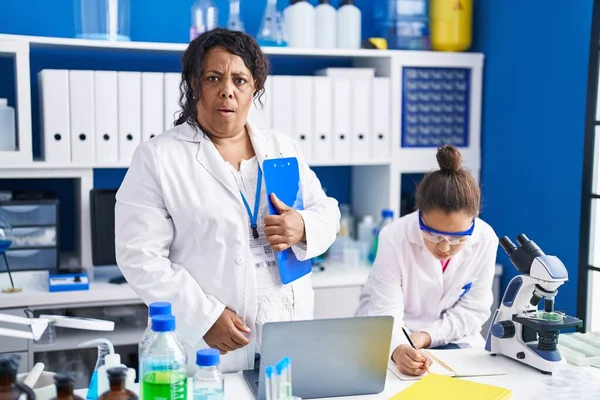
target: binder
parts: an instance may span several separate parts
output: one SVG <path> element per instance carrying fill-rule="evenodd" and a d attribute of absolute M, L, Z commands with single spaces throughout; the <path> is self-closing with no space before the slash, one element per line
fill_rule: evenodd
<path fill-rule="evenodd" d="M 141 72 L 118 72 L 118 113 L 119 129 L 118 133 L 119 139 L 119 162 L 128 165 L 130 164 L 133 154 L 141 140 Z"/>
<path fill-rule="evenodd" d="M 420 382 L 415 383 L 389 399 L 391 400 L 406 400 L 429 399 L 449 399 L 472 400 L 507 400 L 512 398 L 512 391 L 508 389 L 496 386 L 465 380 L 455 379 L 446 376 L 435 374 L 430 374 L 422 378 Z"/>
<path fill-rule="evenodd" d="M 253 104 L 250 110 L 249 120 L 255 125 L 267 129 L 272 129 L 272 105 L 273 101 L 272 98 L 271 79 L 270 75 L 266 80 L 265 85 L 264 92 L 260 99 L 256 98 L 253 100 Z"/>
<path fill-rule="evenodd" d="M 71 159 L 70 134 L 69 85 L 69 70 L 47 70 L 40 71 L 38 75 L 41 122 L 41 146 L 43 150 L 43 157 L 46 162 L 55 164 L 62 163 L 69 163 Z"/>
<path fill-rule="evenodd" d="M 333 126 L 332 113 L 333 93 L 332 82 L 331 78 L 325 77 L 313 77 L 313 81 L 314 93 L 319 95 L 314 96 L 313 103 L 314 125 L 314 133 L 313 137 L 314 147 L 313 160 L 318 163 L 329 162 L 333 159 L 333 136 L 332 132 Z"/>
<path fill-rule="evenodd" d="M 371 137 L 371 105 L 376 103 L 371 103 L 371 79 L 356 79 L 352 81 L 352 112 L 351 110 L 352 120 L 351 161 L 362 161 L 370 159 Z"/>
<path fill-rule="evenodd" d="M 93 71 L 71 70 L 69 73 L 69 86 L 71 133 L 71 162 L 78 164 L 94 164 L 95 160 L 95 150 L 94 99 L 94 76 Z"/>
<path fill-rule="evenodd" d="M 95 121 L 95 156 L 96 164 L 102 165 L 105 164 L 109 165 L 118 163 L 118 94 L 117 71 L 94 71 Z"/>
<path fill-rule="evenodd" d="M 179 88 L 181 80 L 181 74 L 177 73 L 164 73 L 164 131 L 168 130 L 174 127 L 174 123 L 177 118 L 180 111 L 179 101 L 180 95 L 180 90 Z"/>
<path fill-rule="evenodd" d="M 378 78 L 373 79 L 372 85 L 371 102 L 373 106 L 371 115 L 372 127 L 371 131 L 372 135 L 371 140 L 371 158 L 378 160 L 388 160 L 390 156 L 391 138 L 391 85 L 390 78 Z"/>
<path fill-rule="evenodd" d="M 293 91 L 293 76 L 273 76 L 272 80 L 273 105 L 272 103 L 273 128 L 280 133 L 293 136 L 294 132 L 294 124 Z"/>
<path fill-rule="evenodd" d="M 351 148 L 352 120 L 351 116 L 352 100 L 352 80 L 343 78 L 337 78 L 333 80 L 333 129 L 334 134 L 333 143 L 333 160 L 340 162 L 349 162 L 351 155 Z"/>
<path fill-rule="evenodd" d="M 313 108 L 314 97 L 313 90 L 313 76 L 295 76 L 293 79 L 293 91 L 294 97 L 293 101 L 294 109 L 294 137 L 298 142 L 302 150 L 305 159 L 310 163 L 313 159 L 313 136 L 314 138 Z"/>
<path fill-rule="evenodd" d="M 278 215 L 279 213 L 270 200 L 270 196 L 273 192 L 283 203 L 297 210 L 301 210 L 304 208 L 298 161 L 296 157 L 291 158 L 282 158 L 268 159 L 264 160 L 262 166 L 266 190 L 269 200 L 269 211 L 271 215 Z M 287 284 L 292 282 L 311 272 L 313 263 L 309 260 L 301 261 L 297 259 L 292 249 L 289 248 L 282 252 L 276 251 L 276 256 L 282 284 Z"/>
<path fill-rule="evenodd" d="M 142 141 L 148 140 L 164 131 L 164 73 L 143 72 L 141 76 L 142 118 Z"/>

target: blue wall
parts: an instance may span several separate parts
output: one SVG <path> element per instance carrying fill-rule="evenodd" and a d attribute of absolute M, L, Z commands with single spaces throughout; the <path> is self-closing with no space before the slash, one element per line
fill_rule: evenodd
<path fill-rule="evenodd" d="M 571 314 L 576 312 L 583 146 L 589 48 L 593 0 L 566 1 L 562 0 L 478 0 L 475 11 L 475 50 L 485 52 L 483 111 L 483 165 L 482 178 L 484 202 L 483 218 L 493 226 L 499 236 L 507 235 L 514 238 L 522 232 L 537 242 L 546 253 L 559 256 L 569 270 L 569 282 L 560 289 L 557 299 L 557 307 Z M 505 267 L 504 286 L 515 272 L 504 252 L 499 250 L 499 259 Z"/>

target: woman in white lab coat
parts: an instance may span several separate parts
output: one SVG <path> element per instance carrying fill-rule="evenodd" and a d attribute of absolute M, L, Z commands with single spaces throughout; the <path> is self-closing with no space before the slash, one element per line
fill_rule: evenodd
<path fill-rule="evenodd" d="M 177 323 L 177 330 L 188 348 L 188 366 L 194 365 L 196 348 L 216 347 L 223 355 L 220 368 L 224 371 L 236 371 L 253 368 L 260 349 L 261 327 L 265 322 L 312 319 L 314 302 L 311 276 L 305 276 L 287 285 L 282 285 L 272 249 L 280 251 L 291 248 L 298 259 L 305 260 L 324 253 L 333 242 L 339 229 L 340 214 L 336 200 L 326 197 L 318 179 L 304 160 L 297 144 L 289 136 L 253 125 L 246 119 L 254 100 L 260 101 L 269 69 L 268 60 L 254 39 L 241 32 L 218 29 L 203 34 L 190 43 L 182 58 L 181 112 L 173 128 L 139 146 L 117 195 L 115 222 L 117 263 L 128 282 L 145 303 L 156 301 L 170 301 Z M 266 158 L 298 157 L 305 210 L 297 212 L 266 192 L 260 167 Z M 273 202 L 280 214 L 269 217 L 268 200 Z"/>
<path fill-rule="evenodd" d="M 378 248 L 371 275 L 363 290 L 357 315 L 390 315 L 394 317 L 394 327 L 391 350 L 392 358 L 402 373 L 419 376 L 425 372 L 428 360 L 410 346 L 402 331 L 403 325 L 417 348 L 442 348 L 484 346 L 484 341 L 480 333 L 481 327 L 489 317 L 493 297 L 492 290 L 498 239 L 492 228 L 477 216 L 480 209 L 480 190 L 472 176 L 461 167 L 461 155 L 454 146 L 443 146 L 438 149 L 437 156 L 440 169 L 425 176 L 417 188 L 415 198 L 417 211 L 396 220 L 381 231 Z"/>

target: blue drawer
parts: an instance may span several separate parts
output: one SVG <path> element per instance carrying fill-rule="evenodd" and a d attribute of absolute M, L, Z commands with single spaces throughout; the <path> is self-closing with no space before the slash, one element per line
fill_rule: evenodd
<path fill-rule="evenodd" d="M 6 255 L 11 271 L 38 270 L 48 270 L 52 272 L 56 272 L 58 261 L 58 253 L 56 248 L 49 249 L 37 249 L 7 250 Z M 0 272 L 6 272 L 6 267 L 2 256 L 0 259 Z"/>
<path fill-rule="evenodd" d="M 14 227 L 23 226 L 54 225 L 57 223 L 57 204 L 35 204 L 9 205 L 5 204 L 0 205 L 0 217 L 2 218 Z"/>
<path fill-rule="evenodd" d="M 57 230 L 56 226 L 49 226 L 47 227 L 34 227 L 30 228 L 26 227 L 19 227 L 13 228 L 13 241 L 10 249 L 22 249 L 46 247 L 57 247 Z"/>

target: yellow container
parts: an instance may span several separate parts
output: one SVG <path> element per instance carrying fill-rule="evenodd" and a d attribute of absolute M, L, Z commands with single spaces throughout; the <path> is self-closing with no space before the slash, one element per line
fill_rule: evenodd
<path fill-rule="evenodd" d="M 472 37 L 473 0 L 430 0 L 430 37 L 432 49 L 439 51 L 466 51 L 472 46 Z"/>

